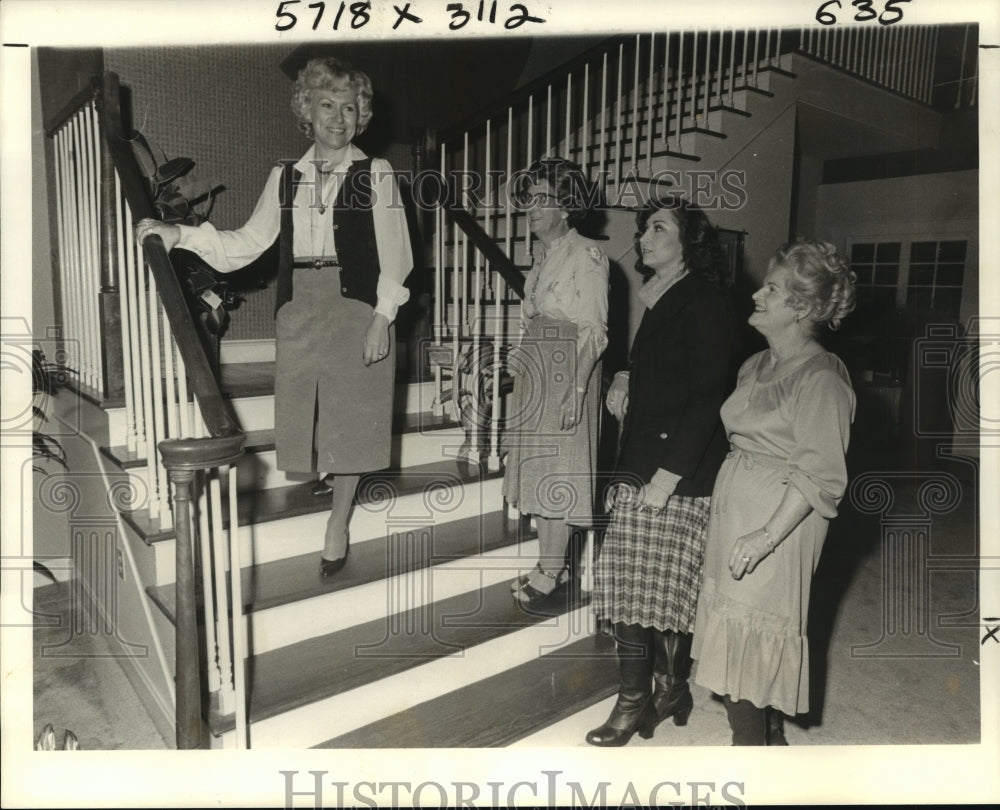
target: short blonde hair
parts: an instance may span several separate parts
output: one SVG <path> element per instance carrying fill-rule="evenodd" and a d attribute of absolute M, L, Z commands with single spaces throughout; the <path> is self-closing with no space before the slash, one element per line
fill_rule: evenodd
<path fill-rule="evenodd" d="M 348 63 L 334 57 L 312 58 L 299 73 L 294 83 L 291 104 L 299 129 L 311 140 L 314 136 L 312 125 L 307 116 L 313 89 L 336 90 L 348 89 L 355 93 L 358 106 L 357 134 L 361 134 L 367 127 L 373 116 L 372 104 L 373 92 L 369 76 Z"/>
<path fill-rule="evenodd" d="M 855 290 L 856 276 L 833 244 L 821 241 L 800 240 L 780 246 L 769 262 L 769 270 L 777 266 L 784 266 L 791 272 L 786 286 L 790 296 L 790 304 L 797 309 L 805 309 L 808 320 L 817 328 L 825 324 L 835 331 L 841 322 L 855 307 Z"/>

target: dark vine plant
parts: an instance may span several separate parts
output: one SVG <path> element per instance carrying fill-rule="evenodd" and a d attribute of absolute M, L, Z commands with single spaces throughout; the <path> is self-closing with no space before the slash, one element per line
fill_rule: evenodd
<path fill-rule="evenodd" d="M 153 148 L 143 135 L 137 131 L 132 138 L 133 151 L 147 181 L 159 219 L 166 223 L 197 226 L 208 220 L 218 194 L 225 190 L 225 185 L 200 179 L 195 171 L 196 162 L 188 157 L 167 158 L 163 150 L 158 148 L 161 158 L 158 162 Z M 245 299 L 239 295 L 230 282 L 196 255 L 188 251 L 178 251 L 181 256 L 175 263 L 182 276 L 189 305 L 201 318 L 208 333 L 217 338 L 225 332 L 230 320 L 229 312 L 238 308 Z"/>

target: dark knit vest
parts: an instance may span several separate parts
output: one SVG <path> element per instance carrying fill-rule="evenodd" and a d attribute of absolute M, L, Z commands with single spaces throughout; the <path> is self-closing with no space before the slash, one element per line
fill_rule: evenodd
<path fill-rule="evenodd" d="M 338 259 L 340 263 L 340 286 L 343 297 L 362 301 L 374 308 L 377 303 L 377 288 L 380 271 L 373 214 L 374 190 L 371 169 L 372 159 L 368 158 L 352 164 L 342 182 L 334 202 L 333 226 Z M 302 180 L 302 173 L 294 168 L 294 162 L 283 162 L 279 193 L 280 217 L 278 274 L 277 276 L 275 313 L 293 297 L 293 213 L 295 193 Z"/>

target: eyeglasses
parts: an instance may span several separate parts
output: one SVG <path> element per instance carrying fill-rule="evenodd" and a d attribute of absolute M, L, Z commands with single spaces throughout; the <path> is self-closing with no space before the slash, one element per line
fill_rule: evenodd
<path fill-rule="evenodd" d="M 544 207 L 560 207 L 559 199 L 554 195 L 550 193 L 538 192 L 533 194 L 526 192 L 519 192 L 514 194 L 513 199 L 514 203 L 520 208 L 526 209 L 533 206 Z M 552 204 L 547 206 L 546 203 L 551 200 Z"/>

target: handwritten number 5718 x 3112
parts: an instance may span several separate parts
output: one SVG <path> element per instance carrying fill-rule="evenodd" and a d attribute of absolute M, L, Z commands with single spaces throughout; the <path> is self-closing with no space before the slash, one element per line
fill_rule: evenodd
<path fill-rule="evenodd" d="M 873 20 L 877 20 L 879 24 L 886 26 L 899 22 L 903 17 L 903 10 L 897 7 L 903 3 L 908 3 L 912 0 L 886 0 L 882 13 L 876 13 L 874 0 L 852 0 L 850 5 L 858 10 L 853 17 L 853 22 L 865 22 Z M 818 7 L 815 19 L 823 25 L 834 25 L 839 21 L 832 9 L 843 9 L 844 5 L 840 0 L 829 0 Z"/>
<path fill-rule="evenodd" d="M 481 23 L 497 24 L 498 0 L 478 0 L 478 3 L 449 2 L 444 7 L 451 16 L 447 27 L 451 30 L 460 30 L 474 18 Z M 320 0 L 299 6 L 305 0 L 282 0 L 277 5 L 275 29 L 279 31 L 288 31 L 298 24 L 297 12 L 305 17 L 307 9 L 312 12 L 312 30 L 318 30 L 328 4 Z M 352 29 L 362 28 L 371 20 L 372 0 L 359 0 L 350 3 L 342 0 L 337 5 L 331 4 L 332 24 L 329 19 L 327 24 L 334 32 L 349 24 Z M 528 9 L 523 3 L 512 3 L 507 10 L 508 16 L 502 20 L 505 29 L 509 30 L 517 28 L 526 23 L 545 23 L 544 19 L 530 14 Z M 392 5 L 397 15 L 393 30 L 404 24 L 417 25 L 424 21 L 418 16 L 412 0 Z M 471 10 L 466 9 L 466 5 L 470 6 Z"/>

